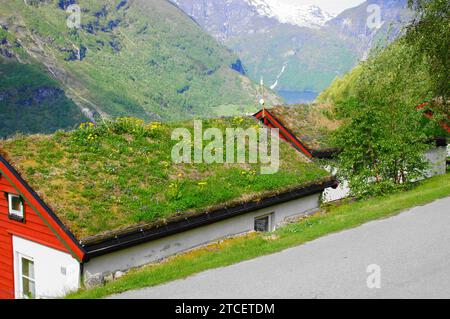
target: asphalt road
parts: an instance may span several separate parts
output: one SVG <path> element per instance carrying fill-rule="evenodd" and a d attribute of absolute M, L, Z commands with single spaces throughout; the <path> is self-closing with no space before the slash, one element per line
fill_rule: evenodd
<path fill-rule="evenodd" d="M 178 280 L 161 286 L 123 293 L 112 298 L 290 298 L 450 298 L 450 196 L 422 207 L 417 207 L 392 218 L 371 222 L 357 228 L 330 235 L 285 251 L 223 268 L 203 272 L 183 280 Z M 372 288 L 368 288 L 368 276 Z"/>

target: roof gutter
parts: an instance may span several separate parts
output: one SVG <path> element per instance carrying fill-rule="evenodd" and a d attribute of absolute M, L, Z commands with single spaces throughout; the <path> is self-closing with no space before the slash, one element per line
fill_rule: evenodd
<path fill-rule="evenodd" d="M 144 229 L 134 230 L 128 233 L 122 234 L 101 240 L 92 244 L 87 244 L 83 246 L 89 258 L 93 258 L 124 249 L 133 246 L 151 241 L 214 223 L 261 209 L 311 195 L 323 192 L 324 189 L 331 187 L 337 187 L 338 183 L 336 179 L 332 179 L 327 181 L 296 189 L 274 196 L 269 197 L 258 201 L 245 203 L 232 207 L 223 208 L 197 216 L 187 218 L 181 221 L 171 222 L 163 226 L 153 228 L 145 230 Z"/>

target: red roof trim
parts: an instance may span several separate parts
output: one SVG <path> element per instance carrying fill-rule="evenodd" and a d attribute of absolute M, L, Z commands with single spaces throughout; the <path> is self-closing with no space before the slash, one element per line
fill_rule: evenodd
<path fill-rule="evenodd" d="M 262 110 L 254 114 L 254 118 L 268 120 L 272 125 L 280 130 L 280 135 L 286 139 L 296 148 L 309 158 L 313 158 L 313 156 L 308 148 L 293 134 L 273 115 L 267 110 Z M 263 123 L 267 125 L 266 121 Z"/>
<path fill-rule="evenodd" d="M 285 139 L 289 142 L 296 148 L 304 154 L 310 158 L 314 157 L 309 149 L 293 134 L 283 125 L 281 121 L 276 118 L 270 111 L 266 110 L 261 110 L 253 115 L 256 119 L 261 120 L 266 126 L 271 127 L 275 127 L 280 129 L 280 136 Z M 446 131 L 450 133 L 450 126 L 446 123 L 443 120 L 440 124 Z M 424 116 L 430 119 L 434 118 L 433 117 L 433 113 L 431 110 L 424 112 Z M 428 101 L 417 106 L 416 109 L 419 110 L 430 104 Z"/>
<path fill-rule="evenodd" d="M 74 235 L 70 232 L 53 212 L 32 189 L 23 179 L 17 171 L 0 155 L 0 174 L 5 177 L 16 190 L 24 199 L 33 210 L 44 222 L 73 256 L 75 258 L 80 262 L 84 261 L 86 254 L 83 248 L 78 243 Z"/>

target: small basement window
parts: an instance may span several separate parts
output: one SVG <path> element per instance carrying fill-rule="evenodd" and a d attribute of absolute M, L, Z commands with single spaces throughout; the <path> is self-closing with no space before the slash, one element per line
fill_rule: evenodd
<path fill-rule="evenodd" d="M 23 220 L 24 216 L 24 212 L 23 203 L 21 197 L 16 195 L 10 194 L 8 194 L 9 212 L 9 216 L 15 219 Z"/>
<path fill-rule="evenodd" d="M 257 232 L 268 232 L 272 230 L 272 215 L 264 215 L 266 216 L 256 217 L 255 219 L 254 226 L 254 230 Z"/>

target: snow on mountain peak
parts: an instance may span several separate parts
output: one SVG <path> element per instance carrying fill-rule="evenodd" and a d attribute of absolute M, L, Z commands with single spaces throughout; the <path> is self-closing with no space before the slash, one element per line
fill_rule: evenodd
<path fill-rule="evenodd" d="M 305 6 L 293 4 L 288 4 L 282 3 L 278 0 L 246 0 L 248 4 L 256 8 L 258 14 L 276 19 L 282 23 L 287 23 L 300 26 L 315 28 L 323 26 L 327 21 L 332 19 L 334 16 L 326 12 L 319 7 L 314 5 L 309 6 Z"/>

